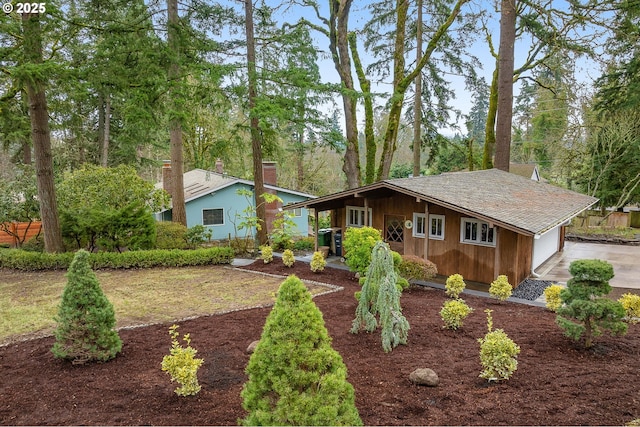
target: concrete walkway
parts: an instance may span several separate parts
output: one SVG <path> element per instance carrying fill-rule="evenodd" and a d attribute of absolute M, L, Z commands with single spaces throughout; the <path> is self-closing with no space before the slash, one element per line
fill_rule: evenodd
<path fill-rule="evenodd" d="M 540 280 L 546 280 L 561 284 L 565 284 L 571 278 L 568 269 L 571 262 L 580 259 L 598 259 L 606 261 L 613 265 L 615 276 L 609 282 L 612 287 L 640 290 L 640 246 L 619 245 L 576 242 L 565 242 L 564 251 L 555 255 L 539 267 L 535 272 L 541 275 Z"/>

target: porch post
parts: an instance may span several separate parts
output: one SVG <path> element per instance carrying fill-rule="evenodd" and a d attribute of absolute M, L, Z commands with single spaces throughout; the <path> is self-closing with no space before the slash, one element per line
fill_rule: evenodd
<path fill-rule="evenodd" d="M 369 224 L 368 205 L 368 199 L 365 195 L 364 200 L 364 226 L 371 226 L 371 224 Z"/>
<path fill-rule="evenodd" d="M 314 237 L 315 235 L 314 244 L 314 251 L 317 252 L 319 248 L 318 247 L 318 235 L 319 229 L 318 225 L 319 217 L 318 209 L 314 207 L 314 220 L 315 218 L 314 225 Z"/>
<path fill-rule="evenodd" d="M 429 232 L 430 228 L 429 215 L 429 203 L 425 201 L 425 217 L 424 230 L 425 234 L 424 241 L 424 254 L 423 258 L 426 260 L 430 259 L 429 258 Z M 416 226 L 414 223 L 414 227 Z"/>

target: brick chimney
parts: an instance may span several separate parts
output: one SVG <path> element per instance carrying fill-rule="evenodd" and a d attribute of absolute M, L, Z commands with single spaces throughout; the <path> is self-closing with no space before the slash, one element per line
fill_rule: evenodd
<path fill-rule="evenodd" d="M 171 160 L 164 160 L 163 162 L 162 175 L 163 189 L 169 193 L 170 195 L 173 194 L 172 187 Z"/>
<path fill-rule="evenodd" d="M 223 159 L 217 158 L 216 162 L 215 163 L 215 172 L 219 174 L 224 174 L 224 164 L 222 160 Z"/>
<path fill-rule="evenodd" d="M 273 186 L 277 186 L 277 163 L 273 161 L 262 161 L 262 168 L 264 184 Z M 277 214 L 281 208 L 281 203 L 276 201 L 265 205 L 266 215 L 266 223 L 267 233 L 271 233 L 273 229 L 272 223 L 275 219 Z M 265 192 L 275 195 L 277 193 L 275 190 L 265 189 Z"/>

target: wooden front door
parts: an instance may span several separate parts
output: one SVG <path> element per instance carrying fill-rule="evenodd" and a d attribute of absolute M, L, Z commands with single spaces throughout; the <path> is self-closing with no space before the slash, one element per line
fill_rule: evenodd
<path fill-rule="evenodd" d="M 385 240 L 389 245 L 392 250 L 404 255 L 404 225 L 405 217 L 400 215 L 384 215 L 385 228 L 384 235 Z"/>

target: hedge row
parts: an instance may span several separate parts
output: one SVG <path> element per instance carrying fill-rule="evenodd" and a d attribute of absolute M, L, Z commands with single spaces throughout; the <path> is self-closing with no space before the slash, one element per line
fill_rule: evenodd
<path fill-rule="evenodd" d="M 204 249 L 188 250 L 173 249 L 169 250 L 151 250 L 129 251 L 120 253 L 114 252 L 90 253 L 90 261 L 93 269 L 111 268 L 118 269 L 160 267 L 174 267 L 219 264 L 229 264 L 235 255 L 230 247 L 217 247 Z M 29 271 L 44 270 L 67 269 L 73 259 L 74 253 L 64 253 L 56 254 L 33 252 L 11 249 L 0 249 L 0 268 L 6 268 Z"/>

